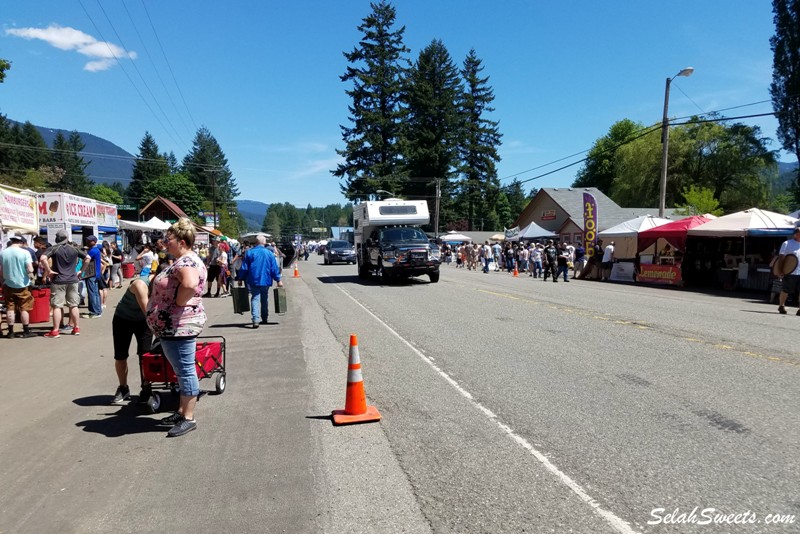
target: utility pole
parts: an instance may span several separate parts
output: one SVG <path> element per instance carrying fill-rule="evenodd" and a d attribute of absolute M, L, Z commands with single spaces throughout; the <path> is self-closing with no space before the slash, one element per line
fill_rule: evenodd
<path fill-rule="evenodd" d="M 440 186 L 440 179 L 436 178 L 436 189 L 435 206 L 434 229 L 434 235 L 436 239 L 438 239 L 439 221 L 440 199 L 440 193 L 441 195 Z"/>
<path fill-rule="evenodd" d="M 213 217 L 213 226 L 216 231 L 217 227 L 217 217 L 216 194 L 216 173 L 220 172 L 220 168 L 208 168 L 203 170 L 204 173 L 208 173 L 211 175 L 212 183 L 212 195 Z"/>

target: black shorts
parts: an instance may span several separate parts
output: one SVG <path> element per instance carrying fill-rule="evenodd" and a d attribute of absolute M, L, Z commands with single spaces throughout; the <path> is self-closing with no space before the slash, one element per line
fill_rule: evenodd
<path fill-rule="evenodd" d="M 137 354 L 141 356 L 143 354 L 150 351 L 152 346 L 153 336 L 145 320 L 137 321 L 130 321 L 114 317 L 112 323 L 112 332 L 114 348 L 114 360 L 127 360 L 129 356 L 129 352 L 131 340 L 135 335 L 137 343 Z"/>
<path fill-rule="evenodd" d="M 797 292 L 800 287 L 800 275 L 787 275 L 783 277 L 782 292 L 789 294 L 793 294 Z"/>
<path fill-rule="evenodd" d="M 612 269 L 613 267 L 613 262 L 602 262 L 601 265 L 603 269 Z"/>
<path fill-rule="evenodd" d="M 99 290 L 108 289 L 108 284 L 106 279 L 101 276 L 101 278 L 97 279 L 98 288 Z"/>

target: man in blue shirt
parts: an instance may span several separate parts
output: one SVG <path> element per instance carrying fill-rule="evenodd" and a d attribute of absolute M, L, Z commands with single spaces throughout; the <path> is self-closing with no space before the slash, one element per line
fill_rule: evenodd
<path fill-rule="evenodd" d="M 0 266 L 0 277 L 3 282 L 3 292 L 7 308 L 8 339 L 16 337 L 14 330 L 15 317 L 18 317 L 23 326 L 23 337 L 30 337 L 34 335 L 29 328 L 29 312 L 33 309 L 34 300 L 30 290 L 31 281 L 33 277 L 33 264 L 30 254 L 23 247 L 25 240 L 19 236 L 14 236 L 10 238 L 8 249 L 3 251 Z"/>
<path fill-rule="evenodd" d="M 98 281 L 101 277 L 101 252 L 99 247 L 97 247 L 97 236 L 91 235 L 86 238 L 88 249 L 87 254 L 92 259 L 88 267 L 90 269 L 88 277 L 84 280 L 86 284 L 88 296 L 88 302 L 89 318 L 99 318 L 102 314 L 101 300 Z"/>
<path fill-rule="evenodd" d="M 266 236 L 260 235 L 257 238 L 257 245 L 245 252 L 239 275 L 239 279 L 244 279 L 251 295 L 251 311 L 253 328 L 258 328 L 260 324 L 267 324 L 268 312 L 268 303 L 269 289 L 272 285 L 273 280 L 277 281 L 277 287 L 283 287 L 281 279 L 281 270 L 277 263 L 275 255 L 265 247 L 266 241 Z"/>

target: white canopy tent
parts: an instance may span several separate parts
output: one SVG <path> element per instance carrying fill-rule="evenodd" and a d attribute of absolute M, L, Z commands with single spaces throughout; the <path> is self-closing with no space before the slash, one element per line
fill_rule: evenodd
<path fill-rule="evenodd" d="M 632 258 L 636 255 L 638 246 L 637 243 L 639 232 L 671 222 L 670 220 L 648 215 L 644 215 L 621 223 L 598 233 L 597 237 L 607 243 L 611 240 L 615 240 L 615 256 L 619 258 Z"/>
<path fill-rule="evenodd" d="M 511 241 L 518 241 L 521 239 L 531 239 L 552 238 L 556 238 L 558 235 L 538 225 L 534 222 L 532 222 L 524 228 L 520 230 L 518 234 L 515 238 L 509 239 Z"/>
<path fill-rule="evenodd" d="M 756 208 L 751 209 L 719 217 L 704 224 L 695 227 L 688 230 L 688 236 L 709 237 L 744 237 L 750 235 L 772 233 L 786 233 L 790 234 L 799 220 L 793 217 L 763 210 Z"/>
<path fill-rule="evenodd" d="M 460 242 L 460 243 L 472 241 L 472 238 L 463 234 L 457 232 L 453 230 L 443 235 L 438 236 L 442 242 Z"/>
<path fill-rule="evenodd" d="M 152 217 L 149 221 L 143 222 L 137 222 L 121 220 L 119 222 L 119 228 L 130 230 L 138 230 L 147 231 L 160 230 L 162 231 L 167 229 L 171 226 L 170 223 L 165 222 L 156 217 Z"/>

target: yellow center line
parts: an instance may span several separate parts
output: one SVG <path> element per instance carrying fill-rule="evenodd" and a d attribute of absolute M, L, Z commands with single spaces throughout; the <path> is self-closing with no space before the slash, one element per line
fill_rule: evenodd
<path fill-rule="evenodd" d="M 547 306 L 548 308 L 560 310 L 567 313 L 572 313 L 581 316 L 603 321 L 611 321 L 622 326 L 633 326 L 638 329 L 643 330 L 648 330 L 653 327 L 627 320 L 616 320 L 609 316 L 605 315 L 597 315 L 593 312 L 573 307 L 558 305 L 525 297 L 520 297 L 506 293 L 495 292 L 477 288 L 472 288 L 477 291 L 499 297 L 515 300 L 519 300 L 530 304 Z M 800 360 L 780 356 L 768 355 L 737 348 L 734 346 L 691 337 L 683 337 L 682 339 L 686 341 L 709 346 L 724 351 L 730 351 L 751 358 L 771 361 L 800 367 Z M 463 286 L 462 287 L 468 288 L 471 286 Z"/>

